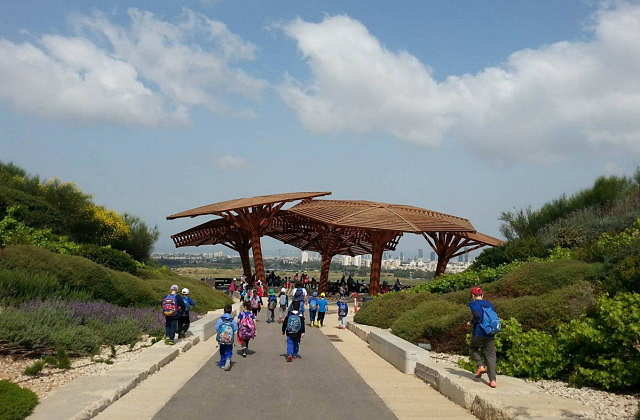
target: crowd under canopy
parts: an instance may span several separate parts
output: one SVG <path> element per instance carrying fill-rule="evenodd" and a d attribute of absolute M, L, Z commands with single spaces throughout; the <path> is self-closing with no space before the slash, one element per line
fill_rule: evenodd
<path fill-rule="evenodd" d="M 408 233 L 421 235 L 437 255 L 438 259 L 435 276 L 443 274 L 450 259 L 485 246 L 498 246 L 502 244 L 501 240 L 478 232 L 468 219 L 413 206 L 358 200 L 339 200 L 317 199 L 332 194 L 328 192 L 296 192 L 244 198 L 215 203 L 176 213 L 166 218 L 172 219 L 213 215 L 217 218 L 171 236 L 177 247 L 223 244 L 240 254 L 244 275 L 250 278 L 254 273 L 257 280 L 265 281 L 265 271 L 260 240 L 261 236 L 268 236 L 303 250 L 318 252 L 322 258 L 319 291 L 327 291 L 330 261 L 336 255 L 372 255 L 369 291 L 373 296 L 379 293 L 381 264 L 384 251 L 394 250 L 403 234 Z M 249 249 L 253 254 L 254 272 L 250 264 Z M 282 207 L 295 202 L 288 210 Z"/>

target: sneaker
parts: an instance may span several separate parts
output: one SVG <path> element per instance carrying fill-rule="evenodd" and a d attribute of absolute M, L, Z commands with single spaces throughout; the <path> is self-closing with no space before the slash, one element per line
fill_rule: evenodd
<path fill-rule="evenodd" d="M 482 374 L 486 372 L 486 368 L 484 366 L 480 366 L 476 371 L 475 376 L 476 378 L 480 378 L 482 375 Z"/>
<path fill-rule="evenodd" d="M 242 352 L 242 357 L 246 358 L 247 356 L 247 349 L 244 349 Z"/>
<path fill-rule="evenodd" d="M 492 388 L 496 388 L 497 384 L 496 381 L 491 381 L 489 384 L 490 387 Z"/>
<path fill-rule="evenodd" d="M 291 362 L 293 361 L 293 357 L 290 355 L 288 355 L 286 360 L 287 362 Z"/>
<path fill-rule="evenodd" d="M 166 345 L 175 345 L 175 341 L 170 339 L 166 339 L 165 342 Z"/>
<path fill-rule="evenodd" d="M 224 368 L 225 371 L 229 371 L 231 367 L 231 363 L 230 359 L 228 359 L 225 361 Z"/>
<path fill-rule="evenodd" d="M 298 354 L 294 355 L 293 356 L 293 357 L 298 359 L 302 359 L 302 357 Z"/>

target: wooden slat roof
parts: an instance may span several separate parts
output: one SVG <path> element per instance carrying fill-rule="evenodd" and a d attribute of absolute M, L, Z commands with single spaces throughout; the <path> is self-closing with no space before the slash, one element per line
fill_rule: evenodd
<path fill-rule="evenodd" d="M 289 211 L 318 221 L 336 226 L 348 226 L 366 229 L 387 230 L 418 233 L 430 231 L 475 232 L 475 228 L 467 219 L 412 206 L 365 201 L 339 200 L 310 200 L 293 206 Z"/>
<path fill-rule="evenodd" d="M 267 231 L 267 235 L 280 241 L 304 250 L 322 253 L 325 249 L 330 248 L 332 254 L 353 256 L 371 254 L 373 249 L 373 245 L 369 237 L 369 232 L 365 230 L 352 228 L 337 228 L 325 224 L 285 210 L 278 213 Z M 385 244 L 385 250 L 395 250 L 399 236 Z"/>
<path fill-rule="evenodd" d="M 167 217 L 168 220 L 185 217 L 194 217 L 209 214 L 219 214 L 223 212 L 250 207 L 301 200 L 330 195 L 332 192 L 294 192 L 290 193 L 275 194 L 230 200 L 211 204 L 173 214 Z"/>
<path fill-rule="evenodd" d="M 204 223 L 184 231 L 183 231 L 170 236 L 176 247 L 193 246 L 207 245 L 224 244 L 230 241 L 235 241 L 240 238 L 241 232 L 230 222 L 225 219 L 216 219 Z"/>
<path fill-rule="evenodd" d="M 504 241 L 494 237 L 478 232 L 473 233 L 469 232 L 462 232 L 458 235 L 470 239 L 479 244 L 491 246 L 500 246 L 504 244 Z"/>

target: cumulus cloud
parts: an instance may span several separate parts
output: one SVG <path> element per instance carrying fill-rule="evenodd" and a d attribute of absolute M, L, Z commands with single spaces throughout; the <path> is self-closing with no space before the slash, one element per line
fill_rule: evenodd
<path fill-rule="evenodd" d="M 282 26 L 283 31 L 294 40 L 311 70 L 311 80 L 302 82 L 288 76 L 280 88 L 280 94 L 308 129 L 318 132 L 383 132 L 404 140 L 434 147 L 450 139 L 481 153 L 502 159 L 524 158 L 541 161 L 558 159 L 577 150 L 613 148 L 640 154 L 640 6 L 617 2 L 615 7 L 600 10 L 594 17 L 590 42 L 560 42 L 538 48 L 515 51 L 500 67 L 488 67 L 475 74 L 453 75 L 441 81 L 434 78 L 430 67 L 406 51 L 392 51 L 386 48 L 358 21 L 346 16 L 327 17 L 318 24 L 297 19 Z"/>
<path fill-rule="evenodd" d="M 105 14 L 97 13 L 91 16 L 77 16 L 72 19 L 74 30 L 73 36 L 41 35 L 36 41 L 17 43 L 0 37 L 0 79 L 12 82 L 0 84 L 0 98 L 22 110 L 50 117 L 132 124 L 150 125 L 184 123 L 188 121 L 192 107 L 201 106 L 218 113 L 250 115 L 251 111 L 230 107 L 227 103 L 237 97 L 256 99 L 265 86 L 265 82 L 249 75 L 237 66 L 237 62 L 255 59 L 255 46 L 230 31 L 225 24 L 187 9 L 176 22 L 161 20 L 149 12 L 132 9 L 128 11 L 130 22 L 128 26 L 114 24 Z"/>
<path fill-rule="evenodd" d="M 248 166 L 248 161 L 244 158 L 236 156 L 230 155 L 225 155 L 220 157 L 216 158 L 215 162 L 215 166 L 219 169 L 229 170 L 240 169 L 244 168 Z"/>

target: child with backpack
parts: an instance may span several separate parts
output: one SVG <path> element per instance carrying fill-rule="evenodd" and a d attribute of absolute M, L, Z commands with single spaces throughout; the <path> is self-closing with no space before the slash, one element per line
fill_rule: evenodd
<path fill-rule="evenodd" d="M 170 288 L 170 293 L 162 299 L 161 304 L 162 310 L 165 317 L 165 344 L 170 345 L 175 345 L 175 336 L 178 329 L 178 325 L 180 314 L 183 310 L 184 304 L 182 297 L 178 293 L 178 285 L 172 285 Z"/>
<path fill-rule="evenodd" d="M 257 320 L 257 316 L 261 308 L 262 304 L 261 298 L 260 297 L 258 293 L 253 293 L 249 301 L 250 305 L 250 308 L 254 316 Z"/>
<path fill-rule="evenodd" d="M 494 335 L 500 330 L 500 320 L 492 303 L 484 299 L 483 290 L 479 287 L 473 287 L 470 291 L 472 300 L 468 305 L 472 314 L 472 320 L 467 324 L 473 328 L 470 349 L 471 358 L 477 363 L 476 377 L 480 378 L 485 371 L 489 377 L 489 386 L 493 388 L 497 387 L 496 380 L 496 351 Z"/>
<path fill-rule="evenodd" d="M 183 288 L 181 292 L 182 297 L 184 305 L 182 312 L 181 312 L 178 324 L 178 338 L 183 338 L 185 337 L 190 325 L 190 309 L 195 306 L 196 306 L 196 302 L 189 296 L 190 292 L 188 288 Z"/>
<path fill-rule="evenodd" d="M 217 320 L 215 325 L 216 335 L 216 339 L 219 345 L 220 360 L 217 365 L 227 371 L 230 369 L 235 334 L 238 330 L 238 324 L 232 314 L 232 306 L 228 303 L 224 308 L 224 314 Z"/>
<path fill-rule="evenodd" d="M 297 300 L 292 303 L 292 308 L 285 318 L 282 325 L 282 334 L 286 335 L 287 349 L 287 362 L 292 362 L 293 358 L 302 358 L 299 354 L 299 348 L 301 339 L 304 335 L 305 331 L 305 323 L 304 316 L 299 312 L 300 304 Z"/>
<path fill-rule="evenodd" d="M 287 312 L 288 303 L 287 289 L 283 287 L 280 292 L 279 296 L 278 297 L 278 303 L 280 307 L 280 315 L 278 323 L 279 322 L 283 322 L 283 320 Z"/>
<path fill-rule="evenodd" d="M 255 316 L 252 311 L 250 302 L 245 302 L 243 311 L 238 316 L 238 333 L 237 331 L 238 342 L 242 348 L 241 353 L 243 357 L 246 357 L 248 352 L 249 342 L 251 339 L 255 338 L 256 334 Z"/>
<path fill-rule="evenodd" d="M 309 310 L 310 326 L 314 326 L 316 318 L 316 316 L 318 308 L 318 296 L 317 292 L 313 291 L 312 296 L 308 301 Z"/>
<path fill-rule="evenodd" d="M 307 292 L 305 288 L 304 287 L 303 288 L 301 283 L 296 283 L 296 287 L 295 288 L 292 292 L 292 302 L 299 302 L 299 307 L 298 311 L 303 315 L 304 315 L 304 304 L 307 297 Z"/>
<path fill-rule="evenodd" d="M 277 306 L 278 302 L 274 289 L 269 289 L 268 300 L 267 304 L 268 308 L 268 312 L 267 321 L 269 323 L 271 323 L 275 322 L 275 310 Z"/>
<path fill-rule="evenodd" d="M 320 298 L 318 299 L 317 300 L 317 304 L 318 308 L 316 325 L 318 327 L 323 327 L 323 324 L 328 305 L 328 301 L 325 297 L 325 293 L 324 292 L 320 294 Z"/>
<path fill-rule="evenodd" d="M 348 307 L 347 303 L 343 301 L 342 302 L 342 297 L 339 297 L 337 302 L 338 310 L 338 319 L 339 321 L 338 328 L 342 329 L 346 328 L 347 323 Z"/>

